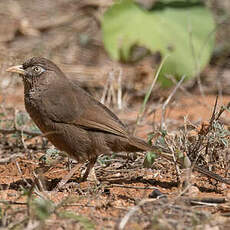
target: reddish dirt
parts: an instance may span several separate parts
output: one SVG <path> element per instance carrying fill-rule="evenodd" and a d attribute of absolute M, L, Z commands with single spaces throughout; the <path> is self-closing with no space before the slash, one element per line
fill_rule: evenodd
<path fill-rule="evenodd" d="M 0 74 L 0 228 L 5 229 L 145 229 L 176 229 L 190 229 L 221 230 L 230 229 L 230 201 L 229 185 L 210 179 L 195 171 L 191 173 L 160 157 L 156 159 L 151 168 L 143 168 L 145 153 L 131 154 L 120 153 L 114 156 L 100 156 L 95 166 L 96 174 L 101 184 L 92 181 L 80 182 L 81 173 L 86 167 L 74 161 L 70 161 L 64 156 L 55 155 L 55 151 L 52 146 L 44 137 L 38 136 L 32 138 L 21 134 L 12 129 L 17 128 L 33 132 L 38 132 L 25 112 L 23 101 L 23 86 L 20 78 L 5 72 L 9 66 L 19 64 L 29 57 L 42 56 L 49 58 L 59 65 L 70 78 L 79 80 L 81 85 L 98 99 L 105 93 L 105 103 L 110 107 L 135 135 L 147 140 L 148 134 L 155 133 L 153 143 L 161 134 L 160 126 L 167 130 L 168 147 L 174 148 L 176 154 L 183 149 L 185 157 L 187 152 L 182 147 L 184 139 L 196 141 L 201 133 L 205 133 L 210 124 L 216 97 L 216 92 L 223 93 L 219 98 L 216 110 L 230 102 L 229 90 L 230 86 L 229 78 L 230 68 L 228 64 L 230 55 L 227 46 L 230 34 L 227 23 L 217 29 L 217 47 L 209 66 L 201 74 L 201 82 L 204 92 L 204 97 L 200 92 L 199 87 L 194 84 L 195 79 L 185 83 L 184 90 L 178 90 L 163 112 L 161 107 L 173 89 L 164 90 L 156 85 L 153 91 L 140 124 L 136 124 L 138 113 L 158 65 L 157 61 L 159 57 L 151 55 L 136 63 L 122 64 L 110 60 L 104 49 L 101 36 L 100 17 L 114 1 L 94 1 L 52 0 L 40 1 L 21 0 L 19 1 L 0 1 Z M 229 178 L 229 144 L 229 131 L 230 120 L 229 111 L 221 114 L 220 123 L 216 123 L 216 129 L 209 141 L 203 143 L 207 151 L 198 162 L 201 167 L 208 168 L 213 172 L 225 178 Z M 222 20 L 222 10 L 229 7 L 228 0 L 210 1 L 217 18 L 220 11 Z M 62 189 L 54 190 L 58 183 L 74 166 L 79 168 Z M 118 110 L 116 95 L 119 87 L 122 89 L 122 109 Z M 120 86 L 118 80 L 119 73 L 122 73 L 122 81 Z M 184 191 L 187 184 L 191 185 L 188 190 Z M 185 123 L 189 133 L 184 132 Z M 197 151 L 191 160 L 196 160 Z M 108 96 L 114 93 L 115 99 Z M 162 112 L 166 113 L 162 120 Z M 161 196 L 154 198 L 156 193 Z M 109 91 L 109 85 L 114 92 Z M 9 128 L 11 133 L 5 133 Z M 47 165 L 42 164 L 44 159 Z"/>
<path fill-rule="evenodd" d="M 120 163 L 120 167 L 117 168 L 112 165 L 103 169 L 97 163 L 97 171 L 98 177 L 101 181 L 101 185 L 97 186 L 94 182 L 77 182 L 80 175 L 80 170 L 72 178 L 63 191 L 57 192 L 53 191 L 43 192 L 46 198 L 50 199 L 56 204 L 60 204 L 63 200 L 67 199 L 67 205 L 60 209 L 71 210 L 76 214 L 87 217 L 97 226 L 96 229 L 101 229 L 103 225 L 105 229 L 109 229 L 114 228 L 130 209 L 144 199 L 148 199 L 149 195 L 154 191 L 153 186 L 159 189 L 162 193 L 167 195 L 169 204 L 174 203 L 174 199 L 183 191 L 183 187 L 177 183 L 174 166 L 163 160 L 159 160 L 159 165 L 154 169 L 144 169 L 142 165 L 135 160 L 129 160 L 124 170 L 124 163 Z M 22 153 L 25 157 L 17 157 L 9 163 L 0 165 L 0 182 L 2 189 L 0 192 L 0 200 L 15 201 L 26 204 L 27 200 L 27 196 L 21 196 L 20 186 L 26 186 L 25 180 L 28 184 L 32 185 L 35 180 L 33 173 L 38 167 L 38 158 L 44 154 L 44 150 L 35 151 L 30 159 L 31 150 L 22 149 L 19 152 L 15 151 L 11 153 Z M 192 123 L 211 120 L 210 119 L 215 101 L 215 95 L 209 95 L 202 98 L 198 95 L 192 95 L 192 98 L 181 95 L 167 108 L 166 117 L 169 125 L 174 124 L 171 128 L 177 126 L 183 126 L 184 118 L 186 115 Z M 208 198 L 225 198 L 229 196 L 228 192 L 229 186 L 209 180 L 197 172 L 193 172 L 191 178 L 191 182 L 196 186 L 191 188 L 185 197 Z M 52 190 L 57 182 L 56 181 L 62 179 L 68 172 L 65 159 L 62 163 L 58 163 L 53 166 L 42 176 L 45 184 Z M 136 128 L 136 134 L 145 139 L 147 133 L 152 131 L 153 127 L 153 120 L 157 124 L 161 119 L 161 108 L 153 114 L 145 116 L 141 125 Z M 140 105 L 136 105 L 132 110 L 123 110 L 116 113 L 120 118 L 131 124 L 136 120 Z M 7 102 L 16 109 L 23 109 L 22 90 L 19 86 L 17 92 L 18 97 L 11 97 L 10 94 L 5 97 Z M 220 215 L 228 210 L 228 206 L 224 205 L 220 205 L 216 207 L 210 206 L 201 207 L 196 210 L 204 210 L 208 213 Z M 140 211 L 137 211 L 135 218 L 130 220 L 125 229 L 138 228 L 150 224 L 148 220 L 140 220 L 140 224 L 136 219 Z M 230 101 L 230 96 L 223 96 L 220 101 L 225 105 Z M 41 142 L 41 138 L 37 137 L 37 141 L 34 140 L 24 143 L 33 145 Z M 51 219 L 56 221 L 57 226 L 63 222 L 53 215 Z M 229 122 L 229 115 L 225 112 L 223 118 Z M 150 208 L 147 201 L 146 212 L 148 213 Z M 158 201 L 151 201 L 154 208 Z M 220 170 L 215 172 L 223 175 Z M 16 207 L 25 207 L 23 204 Z M 145 212 L 141 215 L 147 215 Z M 119 164 L 119 160 L 115 164 Z M 109 170 L 113 170 L 112 174 Z M 186 219 L 184 215 L 180 214 Z"/>

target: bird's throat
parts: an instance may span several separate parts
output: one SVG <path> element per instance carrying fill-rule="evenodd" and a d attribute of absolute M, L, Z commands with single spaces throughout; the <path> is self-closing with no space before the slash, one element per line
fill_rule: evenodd
<path fill-rule="evenodd" d="M 37 77 L 36 77 L 30 76 L 32 77 L 23 77 L 24 89 L 25 94 L 32 90 L 33 89 L 39 88 L 38 80 Z"/>

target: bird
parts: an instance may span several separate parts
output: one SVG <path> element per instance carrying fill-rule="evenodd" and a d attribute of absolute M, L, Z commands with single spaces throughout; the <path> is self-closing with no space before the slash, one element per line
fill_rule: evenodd
<path fill-rule="evenodd" d="M 24 84 L 24 101 L 26 110 L 34 122 L 51 143 L 58 149 L 67 153 L 72 158 L 80 162 L 84 162 L 88 160 L 89 164 L 85 173 L 82 179 L 86 180 L 99 155 L 125 151 L 126 152 L 148 151 L 153 148 L 143 140 L 134 136 L 129 133 L 127 128 L 114 113 L 84 90 L 80 86 L 78 82 L 69 79 L 56 64 L 46 58 L 38 57 L 34 57 L 25 62 L 21 65 L 8 68 L 7 71 L 17 73 L 21 76 Z"/>
<path fill-rule="evenodd" d="M 150 145 L 143 140 L 132 135 L 128 130 L 126 125 L 109 109 L 97 100 L 82 88 L 79 83 L 68 78 L 58 66 L 48 59 L 41 57 L 34 57 L 27 60 L 21 65 L 13 66 L 5 71 L 16 73 L 22 78 L 24 85 L 24 101 L 26 110 L 34 122 L 51 143 L 58 149 L 67 153 L 69 157 L 74 159 L 81 163 L 89 161 L 87 168 L 82 178 L 82 181 L 86 180 L 94 165 L 99 155 L 104 154 L 109 154 L 119 152 L 140 152 L 153 151 L 169 160 L 175 161 L 171 154 L 163 152 L 158 148 Z M 224 183 L 230 184 L 228 180 L 199 166 L 195 165 L 194 169 L 207 176 L 215 179 Z M 176 161 L 181 165 L 181 161 Z"/>

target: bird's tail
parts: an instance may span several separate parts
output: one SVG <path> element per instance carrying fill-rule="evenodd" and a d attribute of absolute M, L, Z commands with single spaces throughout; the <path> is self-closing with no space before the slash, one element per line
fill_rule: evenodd
<path fill-rule="evenodd" d="M 167 153 L 163 150 L 158 147 L 149 145 L 148 143 L 141 139 L 136 137 L 132 137 L 129 139 L 130 143 L 130 144 L 143 151 L 150 151 L 154 152 L 158 155 L 163 157 L 169 160 L 173 161 L 173 158 L 171 153 Z"/>
<path fill-rule="evenodd" d="M 130 137 L 129 140 L 130 144 L 143 151 L 151 151 L 152 149 L 152 148 L 148 143 L 141 139 L 136 137 Z"/>

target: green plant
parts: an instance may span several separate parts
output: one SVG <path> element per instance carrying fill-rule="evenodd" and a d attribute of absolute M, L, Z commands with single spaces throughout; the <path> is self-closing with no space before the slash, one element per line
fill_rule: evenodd
<path fill-rule="evenodd" d="M 169 86 L 172 82 L 165 76 L 172 75 L 180 78 L 183 75 L 189 78 L 197 74 L 206 66 L 210 59 L 214 45 L 215 33 L 214 34 L 215 24 L 211 13 L 200 0 L 186 1 L 187 0 L 175 1 L 158 0 L 150 11 L 143 9 L 131 0 L 122 0 L 116 2 L 113 6 L 106 11 L 102 20 L 102 27 L 103 39 L 105 47 L 111 57 L 116 60 L 130 61 L 133 47 L 140 46 L 147 48 L 152 52 L 160 52 L 162 57 L 169 56 L 160 73 L 159 80 L 163 86 Z"/>

